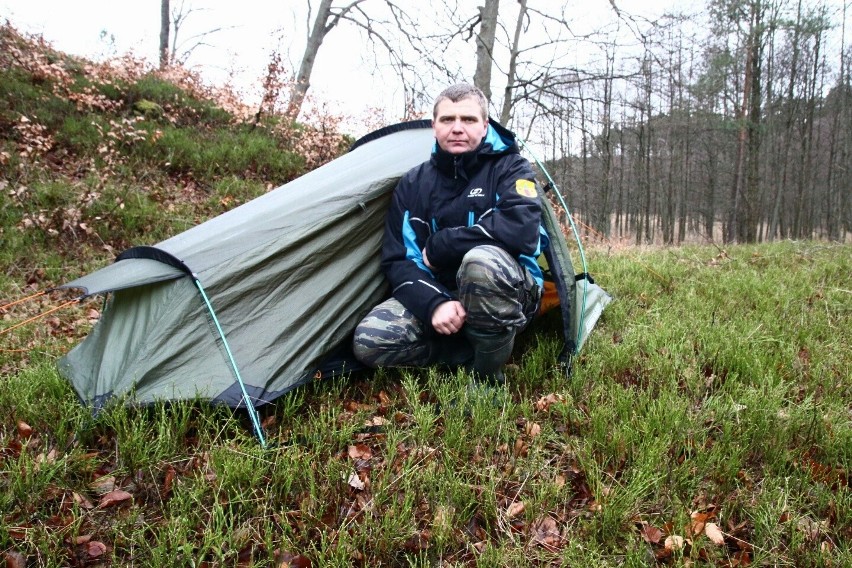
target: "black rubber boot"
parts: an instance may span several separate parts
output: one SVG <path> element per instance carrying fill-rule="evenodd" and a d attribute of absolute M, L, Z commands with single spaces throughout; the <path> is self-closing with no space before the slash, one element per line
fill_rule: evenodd
<path fill-rule="evenodd" d="M 456 369 L 457 367 L 470 365 L 474 357 L 474 352 L 468 341 L 464 338 L 460 336 L 451 336 L 449 337 L 439 337 L 435 338 L 430 342 L 429 349 L 429 364 L 434 364 L 447 367 L 451 369 Z"/>
<path fill-rule="evenodd" d="M 472 370 L 477 381 L 493 384 L 504 384 L 506 379 L 501 368 L 511 355 L 517 330 L 513 329 L 500 332 L 489 332 L 466 326 L 463 329 L 466 337 L 473 348 L 474 355 L 472 366 Z"/>

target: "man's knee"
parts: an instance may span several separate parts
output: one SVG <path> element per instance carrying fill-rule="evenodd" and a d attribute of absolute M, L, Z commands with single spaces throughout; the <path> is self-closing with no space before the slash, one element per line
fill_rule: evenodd
<path fill-rule="evenodd" d="M 511 271 L 516 262 L 508 253 L 499 247 L 490 245 L 482 245 L 474 248 L 467 252 L 463 258 L 458 273 L 459 285 L 463 281 L 481 286 L 492 286 L 499 282 L 507 270 Z"/>
<path fill-rule="evenodd" d="M 500 247 L 486 245 L 471 249 L 465 256 L 457 276 L 460 298 L 467 311 L 467 323 L 472 327 L 489 330 L 497 330 L 509 327 L 519 328 L 526 324 L 529 319 L 525 312 L 524 300 L 528 275 L 525 270 L 510 254 Z"/>
<path fill-rule="evenodd" d="M 378 306 L 363 319 L 356 328 L 353 339 L 353 354 L 362 364 L 372 367 L 399 365 L 419 356 L 422 349 L 422 339 L 424 331 L 421 323 L 400 305 L 384 303 Z"/>

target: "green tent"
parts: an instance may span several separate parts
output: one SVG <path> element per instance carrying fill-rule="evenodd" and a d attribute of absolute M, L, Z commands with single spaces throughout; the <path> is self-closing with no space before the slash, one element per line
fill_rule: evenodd
<path fill-rule="evenodd" d="M 71 382 L 82 400 L 97 410 L 111 398 L 128 396 L 135 402 L 202 398 L 236 407 L 261 405 L 314 378 L 355 369 L 357 364 L 347 352 L 353 330 L 365 313 L 389 293 L 378 263 L 385 215 L 396 181 L 408 170 L 429 157 L 434 139 L 427 120 L 385 128 L 359 140 L 347 154 L 252 201 L 153 246 L 134 247 L 121 254 L 115 263 L 61 287 L 82 289 L 85 295 L 108 294 L 102 316 L 90 334 L 58 362 L 61 374 Z M 587 278 L 575 276 L 567 247 L 552 208 L 546 205 L 543 223 L 552 243 L 545 256 L 559 295 L 565 336 L 565 358 L 575 353 L 610 298 Z"/>

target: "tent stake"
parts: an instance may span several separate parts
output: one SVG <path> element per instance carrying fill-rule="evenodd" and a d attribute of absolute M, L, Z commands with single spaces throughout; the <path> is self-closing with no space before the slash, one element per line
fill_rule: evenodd
<path fill-rule="evenodd" d="M 250 398 L 244 383 L 242 379 L 226 338 L 214 311 L 212 305 L 205 292 L 198 278 L 193 275 L 194 281 L 210 313 L 217 330 L 222 341 L 227 354 L 235 376 L 240 386 L 246 406 L 257 436 L 263 448 L 266 448 L 266 442 L 263 435 L 258 415 L 253 403 Z"/>

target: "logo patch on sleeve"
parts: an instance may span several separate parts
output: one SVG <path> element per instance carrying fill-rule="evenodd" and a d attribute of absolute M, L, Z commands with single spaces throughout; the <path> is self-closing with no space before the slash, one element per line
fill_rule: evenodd
<path fill-rule="evenodd" d="M 534 182 L 528 180 L 522 179 L 516 180 L 516 189 L 517 193 L 523 196 L 531 198 L 535 198 L 537 195 Z"/>

